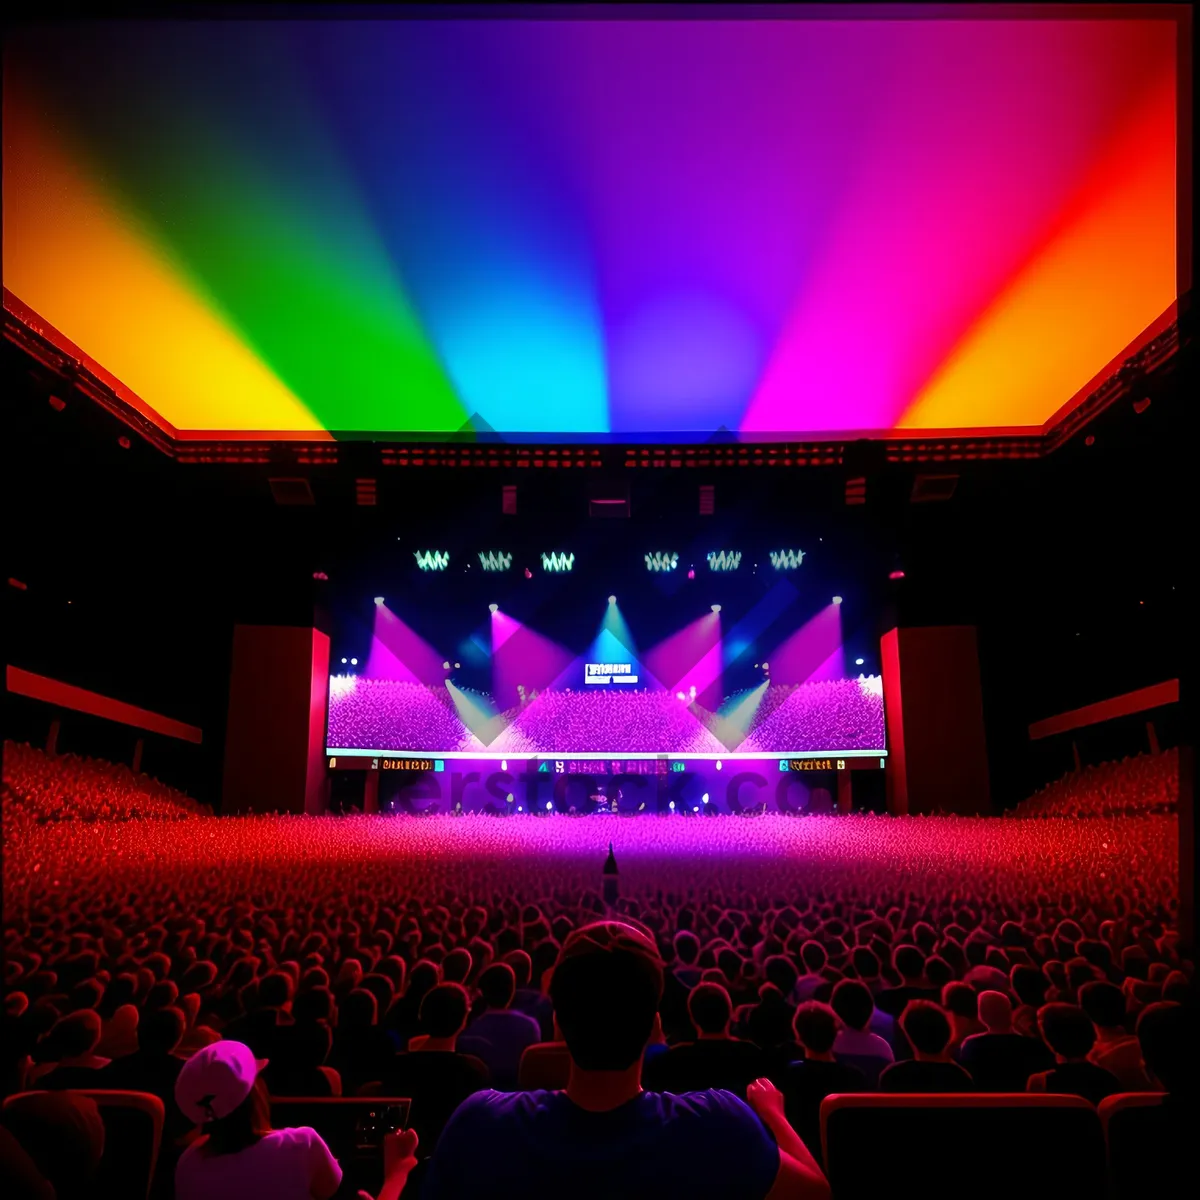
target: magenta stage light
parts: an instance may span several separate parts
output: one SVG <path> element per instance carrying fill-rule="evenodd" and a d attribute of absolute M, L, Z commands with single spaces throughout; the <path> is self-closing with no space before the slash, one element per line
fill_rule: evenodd
<path fill-rule="evenodd" d="M 713 709 L 720 703 L 723 665 L 721 624 L 718 610 L 715 606 L 711 613 L 698 619 L 657 645 L 644 656 L 643 662 L 650 674 L 672 692 L 682 691 L 689 694 L 695 688 L 694 700 L 703 708 Z"/>
<path fill-rule="evenodd" d="M 385 598 L 381 596 L 375 596 L 374 599 L 374 605 L 383 605 L 385 602 Z"/>
<path fill-rule="evenodd" d="M 889 573 L 889 580 L 897 581 L 905 579 L 905 571 L 897 569 Z"/>
<path fill-rule="evenodd" d="M 492 614 L 496 614 L 499 609 L 499 605 L 493 603 L 488 606 L 489 610 Z"/>
<path fill-rule="evenodd" d="M 394 680 L 440 685 L 442 678 L 440 667 L 442 656 L 383 603 L 376 603 L 372 642 L 364 672 L 365 678 Z"/>
<path fill-rule="evenodd" d="M 845 677 L 840 610 L 840 605 L 830 604 L 815 615 L 781 644 L 772 651 L 770 658 L 772 682 L 776 684 L 793 684 L 822 679 L 840 679 Z"/>
<path fill-rule="evenodd" d="M 522 702 L 519 688 L 523 688 L 526 698 L 532 691 L 540 691 L 551 685 L 571 664 L 576 657 L 571 651 L 536 632 L 499 609 L 491 615 L 492 639 L 492 693 L 498 708 L 502 712 Z"/>
<path fill-rule="evenodd" d="M 841 605 L 843 602 L 843 598 L 839 595 L 833 596 L 831 601 L 833 605 Z"/>

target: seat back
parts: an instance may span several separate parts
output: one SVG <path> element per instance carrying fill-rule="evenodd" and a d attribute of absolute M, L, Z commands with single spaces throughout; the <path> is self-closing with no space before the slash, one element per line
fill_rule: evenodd
<path fill-rule="evenodd" d="M 1106 1179 L 1103 1136 L 1097 1111 L 1080 1097 L 1021 1093 L 995 1094 L 831 1095 L 821 1105 L 821 1122 L 825 1167 L 836 1200 L 879 1196 L 907 1189 L 931 1195 L 965 1191 L 974 1197 L 1032 1200 L 1060 1200 L 1063 1195 L 1103 1195 Z"/>
<path fill-rule="evenodd" d="M 97 1103 L 105 1128 L 105 1152 L 101 1160 L 97 1194 L 146 1198 L 150 1195 L 161 1146 L 166 1108 L 159 1097 L 146 1093 L 117 1090 L 86 1089 L 81 1092 Z"/>
<path fill-rule="evenodd" d="M 1200 1124 L 1196 1110 L 1181 1106 L 1161 1093 L 1122 1093 L 1106 1098 L 1099 1107 L 1100 1119 L 1106 1135 L 1113 1192 L 1117 1200 L 1167 1194 L 1177 1189 L 1179 1182 L 1194 1175 L 1194 1131 Z"/>
<path fill-rule="evenodd" d="M 518 1075 L 518 1085 L 521 1091 L 544 1090 L 559 1090 L 566 1087 L 570 1070 L 570 1058 L 565 1042 L 545 1042 L 532 1045 L 526 1048 L 522 1055 Z"/>
<path fill-rule="evenodd" d="M 161 1145 L 165 1114 L 164 1105 L 158 1097 L 142 1092 L 101 1089 L 75 1089 L 76 1093 L 90 1098 L 96 1105 L 104 1125 L 105 1142 L 95 1184 L 96 1195 L 128 1197 L 132 1200 L 147 1200 L 150 1194 Z M 16 1094 L 4 1099 L 4 1109 L 17 1108 L 25 1098 L 39 1094 L 35 1091 Z"/>
<path fill-rule="evenodd" d="M 276 1128 L 309 1126 L 320 1134 L 343 1169 L 348 1194 L 360 1189 L 376 1195 L 383 1182 L 383 1162 L 382 1139 L 385 1127 L 405 1128 L 410 1124 L 411 1098 L 375 1096 L 336 1097 L 271 1097 L 271 1125 Z"/>

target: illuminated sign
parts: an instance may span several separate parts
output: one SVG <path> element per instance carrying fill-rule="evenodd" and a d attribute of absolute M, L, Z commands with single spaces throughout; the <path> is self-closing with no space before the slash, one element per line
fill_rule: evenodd
<path fill-rule="evenodd" d="M 671 552 L 651 552 L 644 556 L 645 563 L 648 571 L 655 572 L 670 572 L 677 568 L 678 560 L 678 554 Z"/>
<path fill-rule="evenodd" d="M 707 560 L 710 571 L 729 572 L 738 570 L 742 556 L 741 552 L 723 550 L 708 553 Z"/>
<path fill-rule="evenodd" d="M 493 551 L 481 552 L 477 554 L 482 569 L 487 572 L 504 572 L 511 568 L 513 560 L 512 554 L 503 552 Z"/>
<path fill-rule="evenodd" d="M 799 568 L 805 556 L 805 552 L 801 550 L 781 550 L 777 551 L 770 551 L 769 555 L 772 567 L 777 570 L 793 570 Z"/>
<path fill-rule="evenodd" d="M 431 551 L 415 551 L 414 556 L 419 568 L 424 571 L 443 571 L 449 566 L 450 556 L 448 552 L 433 550 Z"/>
<path fill-rule="evenodd" d="M 575 559 L 575 554 L 553 552 L 541 554 L 542 569 L 549 572 L 563 573 L 572 571 Z"/>
<path fill-rule="evenodd" d="M 383 758 L 379 763 L 379 769 L 384 770 L 394 770 L 420 772 L 440 771 L 444 769 L 444 763 L 433 759 L 413 758 Z"/>
<path fill-rule="evenodd" d="M 786 769 L 793 771 L 831 771 L 835 769 L 833 760 L 828 758 L 815 758 L 813 759 L 806 759 L 790 760 Z"/>
<path fill-rule="evenodd" d="M 633 665 L 628 663 L 587 663 L 585 667 L 585 684 L 636 684 L 639 676 L 633 673 Z"/>

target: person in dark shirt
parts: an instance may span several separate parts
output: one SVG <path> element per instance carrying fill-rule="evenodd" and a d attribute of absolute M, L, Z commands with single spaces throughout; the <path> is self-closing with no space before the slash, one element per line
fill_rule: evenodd
<path fill-rule="evenodd" d="M 376 997 L 365 989 L 354 989 L 345 996 L 338 1009 L 338 1023 L 334 1033 L 334 1050 L 331 1061 L 342 1077 L 344 1095 L 353 1095 L 362 1084 L 379 1080 L 383 1065 L 391 1059 L 394 1047 L 385 1030 L 378 1024 L 378 1007 Z"/>
<path fill-rule="evenodd" d="M 95 1051 L 101 1037 L 102 1025 L 100 1017 L 94 1010 L 84 1009 L 60 1018 L 51 1029 L 46 1040 L 47 1052 L 55 1065 L 36 1074 L 36 1087 L 52 1090 L 87 1089 L 99 1087 L 100 1070 L 109 1065 L 110 1060 L 96 1055 Z"/>
<path fill-rule="evenodd" d="M 838 1062 L 832 1052 L 838 1031 L 838 1020 L 832 1007 L 816 1001 L 808 1001 L 797 1007 L 793 1021 L 795 1037 L 804 1050 L 804 1059 L 793 1063 L 786 1069 L 782 1088 L 785 1099 L 785 1111 L 791 1124 L 820 1161 L 820 1106 L 826 1096 L 838 1093 L 858 1093 L 867 1089 L 864 1073 L 856 1067 Z"/>
<path fill-rule="evenodd" d="M 700 983 L 687 995 L 688 1015 L 697 1032 L 697 1040 L 678 1045 L 646 1062 L 644 1077 L 645 1084 L 650 1090 L 680 1094 L 712 1088 L 726 1089 L 743 1098 L 750 1083 L 764 1074 L 763 1056 L 756 1045 L 730 1037 L 732 1005 L 726 988 L 714 983 Z"/>
<path fill-rule="evenodd" d="M 924 1093 L 967 1092 L 974 1089 L 971 1075 L 951 1059 L 949 1052 L 952 1032 L 949 1020 L 941 1008 L 930 1000 L 910 1000 L 900 1016 L 900 1026 L 913 1050 L 915 1059 L 895 1063 L 885 1069 L 879 1077 L 880 1091 L 887 1093 Z"/>
<path fill-rule="evenodd" d="M 486 1065 L 476 1057 L 458 1052 L 457 1040 L 466 1024 L 470 1004 L 466 990 L 459 984 L 438 984 L 426 993 L 420 1007 L 419 1020 L 427 1034 L 418 1048 L 394 1056 L 381 1071 L 383 1094 L 412 1098 L 411 1120 L 424 1154 L 432 1153 L 450 1116 L 465 1098 L 489 1086 L 490 1079 Z"/>
<path fill-rule="evenodd" d="M 1054 1068 L 1030 1077 L 1027 1091 L 1078 1095 L 1097 1105 L 1106 1097 L 1122 1090 L 1119 1080 L 1110 1072 L 1090 1062 L 1087 1057 L 1096 1042 L 1095 1028 L 1085 1012 L 1076 1005 L 1060 1002 L 1043 1005 L 1038 1014 L 1038 1025 L 1043 1039 L 1054 1054 L 1057 1064 Z"/>
<path fill-rule="evenodd" d="M 979 1015 L 987 1031 L 966 1038 L 959 1050 L 958 1061 L 970 1073 L 979 1092 L 1026 1092 L 1029 1076 L 1049 1069 L 1053 1064 L 1053 1055 L 1040 1039 L 1021 1036 L 1014 1031 L 1012 1005 L 1007 995 L 997 991 L 985 991 L 979 997 Z"/>
<path fill-rule="evenodd" d="M 516 1090 L 519 1066 L 523 1050 L 541 1040 L 540 1026 L 534 1018 L 510 1007 L 515 991 L 515 975 L 511 966 L 502 962 L 487 967 L 479 977 L 478 984 L 486 1009 L 470 1023 L 460 1039 L 460 1047 L 463 1053 L 474 1055 L 487 1065 L 493 1087 L 502 1090 Z"/>
<path fill-rule="evenodd" d="M 898 1017 L 911 1000 L 938 1001 L 940 994 L 938 988 L 929 985 L 924 977 L 925 957 L 917 947 L 912 945 L 900 945 L 894 951 L 892 959 L 893 966 L 901 981 L 898 986 L 885 988 L 880 992 L 876 1000 L 876 1007 L 892 1017 Z"/>
<path fill-rule="evenodd" d="M 175 1085 L 185 1061 L 175 1054 L 186 1030 L 186 1017 L 178 1007 L 169 1006 L 142 1015 L 138 1027 L 138 1051 L 116 1060 L 99 1072 L 95 1086 L 99 1088 L 143 1092 L 156 1096 L 163 1101 L 166 1115 L 166 1138 L 173 1140 L 186 1134 L 191 1127 L 175 1103 Z"/>
<path fill-rule="evenodd" d="M 622 921 L 604 921 L 573 930 L 565 940 L 548 989 L 572 1061 L 566 1091 L 504 1094 L 488 1090 L 466 1100 L 447 1125 L 425 1179 L 424 1200 L 466 1196 L 567 1196 L 574 1200 L 657 1200 L 666 1195 L 692 1199 L 794 1200 L 829 1196 L 828 1184 L 809 1151 L 785 1119 L 782 1095 L 765 1079 L 750 1085 L 746 1104 L 723 1090 L 676 1095 L 642 1091 L 642 1056 L 654 1030 L 663 986 L 663 966 L 651 934 Z"/>

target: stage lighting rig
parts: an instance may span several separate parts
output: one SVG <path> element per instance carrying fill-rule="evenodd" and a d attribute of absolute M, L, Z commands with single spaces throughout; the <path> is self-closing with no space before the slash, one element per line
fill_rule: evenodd
<path fill-rule="evenodd" d="M 675 570 L 678 564 L 678 553 L 668 552 L 655 551 L 644 555 L 644 559 L 648 572 L 663 573 Z"/>
<path fill-rule="evenodd" d="M 478 558 L 482 569 L 486 572 L 504 572 L 511 568 L 513 561 L 513 554 L 501 551 L 479 551 Z"/>
<path fill-rule="evenodd" d="M 801 550 L 781 550 L 768 552 L 772 567 L 778 571 L 796 570 L 800 567 L 805 556 L 805 552 Z"/>
<path fill-rule="evenodd" d="M 421 551 L 414 551 L 414 555 L 418 568 L 424 571 L 443 571 L 448 567 L 450 560 L 450 553 L 437 550 Z"/>
<path fill-rule="evenodd" d="M 722 550 L 707 553 L 707 562 L 710 570 L 717 572 L 733 572 L 739 568 L 742 557 L 741 551 L 730 551 Z"/>
<path fill-rule="evenodd" d="M 552 552 L 548 553 L 542 553 L 541 558 L 542 567 L 544 571 L 554 573 L 570 573 L 573 569 L 575 558 L 574 553 Z"/>
<path fill-rule="evenodd" d="M 499 610 L 498 604 L 493 603 L 488 606 L 490 612 L 493 614 L 497 613 Z"/>

